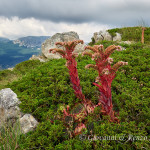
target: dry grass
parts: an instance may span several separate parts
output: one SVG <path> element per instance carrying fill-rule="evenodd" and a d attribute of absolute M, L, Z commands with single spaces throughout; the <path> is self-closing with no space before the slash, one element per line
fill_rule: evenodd
<path fill-rule="evenodd" d="M 6 87 L 6 85 L 14 81 L 17 81 L 20 77 L 21 79 L 21 75 L 15 74 L 12 72 L 12 73 L 2 77 L 0 80 L 0 90 Z"/>
<path fill-rule="evenodd" d="M 15 150 L 19 148 L 19 141 L 21 133 L 20 125 L 19 122 L 16 122 L 16 123 L 13 127 L 9 126 L 8 125 L 4 123 L 3 126 L 0 127 L 0 150 Z"/>

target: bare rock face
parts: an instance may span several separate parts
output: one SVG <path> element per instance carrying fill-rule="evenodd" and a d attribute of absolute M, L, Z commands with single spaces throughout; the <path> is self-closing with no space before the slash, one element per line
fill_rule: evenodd
<path fill-rule="evenodd" d="M 86 45 L 84 44 L 78 43 L 80 44 L 76 45 L 74 52 L 75 53 L 82 53 L 84 50 Z"/>
<path fill-rule="evenodd" d="M 100 41 L 106 40 L 107 41 L 121 41 L 121 34 L 117 33 L 116 32 L 116 36 L 114 37 L 111 36 L 110 33 L 105 30 L 102 31 L 96 32 L 95 32 L 93 36 L 94 39 L 96 43 Z"/>
<path fill-rule="evenodd" d="M 42 45 L 42 52 L 45 57 L 50 58 L 58 59 L 62 57 L 58 54 L 55 54 L 49 53 L 49 49 L 55 48 L 59 48 L 54 44 L 57 42 L 63 42 L 67 41 L 66 42 L 68 41 L 79 40 L 79 37 L 77 33 L 72 31 L 71 32 L 57 33 L 51 37 L 52 38 L 46 40 Z M 76 52 L 80 52 L 84 50 L 85 45 L 80 44 L 76 46 L 75 51 Z M 58 47 L 62 49 L 64 48 L 60 47 Z"/>
<path fill-rule="evenodd" d="M 47 60 L 45 57 L 41 56 L 32 55 L 32 57 L 28 59 L 31 60 L 39 60 L 41 62 L 46 62 Z"/>
<path fill-rule="evenodd" d="M 121 34 L 120 33 L 116 33 L 116 35 L 117 36 L 113 37 L 113 41 L 121 41 Z"/>
<path fill-rule="evenodd" d="M 38 123 L 33 116 L 29 114 L 25 114 L 22 118 L 19 119 L 20 125 L 22 132 L 22 133 L 26 134 L 27 132 L 32 131 L 35 129 L 38 124 Z"/>
<path fill-rule="evenodd" d="M 8 109 L 12 107 L 16 106 L 20 103 L 18 99 L 16 94 L 9 88 L 5 88 L 7 89 L 2 89 L 0 92 L 0 106 L 6 108 L 4 109 Z"/>
<path fill-rule="evenodd" d="M 12 121 L 16 119 L 17 119 L 18 116 L 21 116 L 21 114 L 20 110 L 18 106 L 20 102 L 17 97 L 17 95 L 9 88 L 5 88 L 7 89 L 2 89 L 0 92 L 0 126 L 4 123 L 9 120 L 9 121 L 12 120 Z"/>
<path fill-rule="evenodd" d="M 105 40 L 108 41 L 112 41 L 112 37 L 108 32 L 104 30 L 104 31 L 95 32 L 93 37 L 95 41 L 96 42 Z"/>
<path fill-rule="evenodd" d="M 9 88 L 4 89 L 0 90 L 0 128 L 5 125 L 9 126 L 8 125 L 13 127 L 16 123 L 18 119 L 21 126 L 21 132 L 23 133 L 27 133 L 28 131 L 32 131 L 37 125 L 38 123 L 31 115 L 27 114 L 24 115 L 20 110 L 19 105 L 21 103 L 17 97 L 16 93 L 15 93 Z M 17 128 L 19 128 L 18 126 Z"/>

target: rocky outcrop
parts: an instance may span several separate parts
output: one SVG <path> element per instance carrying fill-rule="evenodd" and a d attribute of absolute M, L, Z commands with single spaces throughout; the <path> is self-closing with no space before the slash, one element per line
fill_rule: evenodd
<path fill-rule="evenodd" d="M 46 62 L 47 60 L 45 57 L 41 56 L 32 55 L 32 57 L 28 59 L 31 60 L 39 60 L 41 62 Z"/>
<path fill-rule="evenodd" d="M 17 96 L 11 89 L 7 88 L 6 89 L 2 89 L 0 92 L 0 125 L 1 125 L 7 121 L 12 122 L 13 125 L 14 121 L 15 120 L 19 117 L 21 117 L 21 113 L 19 108 L 18 106 L 20 102 L 17 97 Z"/>
<path fill-rule="evenodd" d="M 104 31 L 95 32 L 93 37 L 95 41 L 96 42 L 105 40 L 110 41 L 112 41 L 112 37 L 107 31 L 103 30 Z"/>
<path fill-rule="evenodd" d="M 113 37 L 113 41 L 121 41 L 121 34 L 120 33 L 116 33 L 116 36 Z"/>
<path fill-rule="evenodd" d="M 33 130 L 37 125 L 38 123 L 32 116 L 28 114 L 24 114 L 20 111 L 19 104 L 21 103 L 17 97 L 17 95 L 9 88 L 4 89 L 0 90 L 0 126 L 1 128 L 4 124 L 9 125 L 13 127 L 16 123 L 18 119 L 19 120 L 20 128 L 21 126 L 21 131 L 22 133 L 26 133 Z"/>
<path fill-rule="evenodd" d="M 59 48 L 54 44 L 57 42 L 63 42 L 68 41 L 79 40 L 79 37 L 77 33 L 72 31 L 71 32 L 57 33 L 51 37 L 52 38 L 46 40 L 42 45 L 42 53 L 45 57 L 50 58 L 58 59 L 62 57 L 58 54 L 55 54 L 49 53 L 49 49 L 55 48 Z M 78 53 L 83 51 L 85 46 L 84 44 L 78 44 L 76 47 L 74 52 L 77 52 Z M 62 47 L 61 48 L 62 50 Z"/>
<path fill-rule="evenodd" d="M 121 34 L 117 33 L 116 32 L 116 36 L 114 37 L 111 36 L 110 33 L 105 30 L 101 30 L 103 31 L 95 32 L 93 36 L 95 43 L 99 42 L 100 41 L 106 40 L 107 41 L 121 41 Z"/>

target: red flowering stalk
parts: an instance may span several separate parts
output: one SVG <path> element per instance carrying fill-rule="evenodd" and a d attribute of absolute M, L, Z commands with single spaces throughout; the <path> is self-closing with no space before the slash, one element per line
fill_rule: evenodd
<path fill-rule="evenodd" d="M 141 39 L 141 43 L 144 44 L 144 30 L 146 30 L 146 28 L 144 27 L 142 27 L 142 34 Z"/>
<path fill-rule="evenodd" d="M 85 68 L 92 68 L 98 71 L 99 75 L 96 79 L 95 83 L 96 82 L 98 82 L 101 84 L 93 83 L 93 84 L 99 88 L 100 93 L 99 100 L 99 104 L 102 104 L 102 110 L 103 114 L 111 116 L 110 117 L 110 121 L 114 122 L 115 121 L 119 122 L 118 118 L 116 118 L 114 114 L 112 101 L 111 88 L 111 84 L 114 78 L 115 78 L 116 72 L 121 66 L 129 64 L 126 62 L 120 61 L 111 67 L 111 63 L 113 62 L 113 59 L 109 57 L 111 54 L 112 53 L 116 50 L 120 51 L 122 47 L 118 46 L 112 45 L 108 47 L 104 50 L 104 49 L 103 45 L 96 45 L 93 47 L 89 46 L 85 47 L 85 50 L 88 49 L 94 52 L 94 53 L 87 52 L 83 52 L 83 55 L 87 55 L 91 57 L 93 61 L 94 59 L 96 63 L 96 65 L 90 64 L 86 65 Z"/>
<path fill-rule="evenodd" d="M 64 50 L 58 48 L 50 49 L 49 52 L 55 53 L 59 53 L 64 58 L 67 60 L 66 65 L 69 71 L 70 78 L 74 92 L 77 98 L 81 99 L 82 100 L 81 103 L 75 104 L 74 108 L 70 109 L 73 111 L 70 113 L 69 108 L 69 106 L 67 106 L 67 111 L 64 107 L 63 114 L 64 112 L 64 118 L 62 119 L 66 121 L 66 126 L 69 127 L 71 126 L 68 126 L 71 118 L 76 122 L 78 122 L 78 124 L 75 129 L 73 133 L 70 133 L 72 137 L 73 136 L 79 134 L 84 127 L 85 129 L 85 124 L 81 123 L 87 115 L 87 113 L 91 111 L 88 103 L 86 99 L 85 98 L 84 94 L 82 93 L 82 89 L 80 85 L 80 81 L 78 75 L 77 67 L 77 63 L 75 59 L 78 55 L 75 53 L 73 53 L 74 50 L 76 45 L 79 43 L 83 43 L 84 42 L 81 40 L 76 41 L 66 42 L 57 42 L 56 45 L 59 45 L 64 47 L 66 49 Z"/>
<path fill-rule="evenodd" d="M 64 58 L 67 60 L 66 65 L 69 70 L 70 79 L 75 93 L 75 95 L 78 97 L 76 98 L 83 99 L 84 101 L 85 97 L 82 93 L 82 89 L 80 85 L 80 81 L 78 76 L 77 67 L 77 63 L 75 59 L 78 55 L 79 54 L 73 53 L 75 46 L 79 43 L 83 43 L 82 39 L 77 41 L 65 42 L 57 42 L 56 45 L 64 46 L 65 48 L 65 50 L 60 49 L 58 48 L 50 49 L 49 51 L 53 53 L 57 53 L 56 52 L 60 54 Z"/>

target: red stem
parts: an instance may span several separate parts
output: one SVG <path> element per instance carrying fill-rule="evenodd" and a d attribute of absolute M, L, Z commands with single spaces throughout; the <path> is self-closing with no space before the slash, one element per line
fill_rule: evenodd
<path fill-rule="evenodd" d="M 76 94 L 77 98 L 84 100 L 85 100 L 85 97 L 83 93 L 82 94 L 82 89 L 80 85 L 80 81 L 78 75 L 77 67 L 77 63 L 74 57 L 72 57 L 72 51 L 74 50 L 70 49 L 68 50 L 66 47 L 66 53 L 67 67 L 69 70 L 70 79 L 73 86 L 74 92 L 75 90 L 75 96 Z"/>

